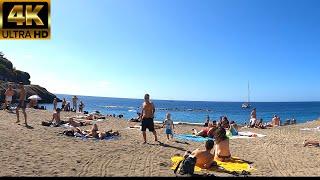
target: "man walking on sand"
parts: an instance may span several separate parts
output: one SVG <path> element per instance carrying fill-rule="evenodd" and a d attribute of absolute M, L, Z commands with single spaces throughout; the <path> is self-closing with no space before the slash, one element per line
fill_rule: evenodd
<path fill-rule="evenodd" d="M 19 117 L 19 112 L 20 108 L 21 108 L 24 115 L 25 123 L 26 126 L 28 126 L 27 121 L 27 115 L 25 109 L 26 111 L 26 92 L 24 86 L 22 82 L 20 82 L 19 85 L 19 103 L 16 109 L 17 121 L 16 123 L 19 123 L 20 122 Z"/>
<path fill-rule="evenodd" d="M 155 139 L 155 141 L 158 141 L 157 136 L 157 134 L 154 127 L 154 117 L 155 109 L 154 105 L 150 100 L 150 96 L 149 94 L 145 94 L 144 100 L 145 100 L 142 106 L 142 110 L 141 114 L 142 118 L 142 126 L 141 130 L 143 135 L 144 140 L 144 144 L 146 144 L 147 143 L 146 138 L 146 129 L 147 129 L 151 132 L 153 132 Z"/>

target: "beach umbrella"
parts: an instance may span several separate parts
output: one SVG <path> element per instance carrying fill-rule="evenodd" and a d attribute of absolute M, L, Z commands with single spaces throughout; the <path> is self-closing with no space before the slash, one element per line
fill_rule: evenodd
<path fill-rule="evenodd" d="M 31 96 L 27 99 L 34 100 L 42 100 L 40 99 L 42 98 L 37 95 L 33 95 Z"/>

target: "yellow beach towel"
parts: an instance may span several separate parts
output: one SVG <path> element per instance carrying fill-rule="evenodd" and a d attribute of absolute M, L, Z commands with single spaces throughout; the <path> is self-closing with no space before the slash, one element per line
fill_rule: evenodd
<path fill-rule="evenodd" d="M 236 171 L 234 172 L 239 172 L 241 173 L 243 171 L 252 172 L 254 169 L 251 165 L 246 162 L 235 157 L 233 157 L 231 161 L 227 162 L 223 162 L 217 161 L 218 166 L 222 167 L 226 170 L 231 172 Z M 174 156 L 171 158 L 172 164 L 171 170 L 172 169 L 173 171 L 177 167 L 178 163 L 184 159 L 182 156 Z M 195 167 L 195 172 L 200 172 L 203 170 L 199 167 Z"/>

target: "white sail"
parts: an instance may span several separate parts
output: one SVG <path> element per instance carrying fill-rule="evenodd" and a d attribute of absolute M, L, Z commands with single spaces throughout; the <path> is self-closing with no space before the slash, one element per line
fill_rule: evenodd
<path fill-rule="evenodd" d="M 248 81 L 248 98 L 247 102 L 242 104 L 242 108 L 250 108 L 250 86 Z"/>

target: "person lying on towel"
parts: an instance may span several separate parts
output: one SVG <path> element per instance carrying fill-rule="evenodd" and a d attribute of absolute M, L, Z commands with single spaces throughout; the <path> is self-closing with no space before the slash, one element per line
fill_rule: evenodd
<path fill-rule="evenodd" d="M 304 142 L 304 147 L 309 146 L 311 146 L 320 147 L 320 141 L 316 141 L 312 140 L 314 141 L 306 140 Z"/>
<path fill-rule="evenodd" d="M 214 129 L 215 131 L 216 127 L 211 123 L 209 123 L 208 127 L 203 128 L 202 130 L 198 132 L 198 131 L 195 130 L 197 129 L 192 129 L 193 133 L 191 134 L 202 137 L 206 137 L 213 138 Z"/>
<path fill-rule="evenodd" d="M 69 118 L 69 122 L 68 123 L 70 126 L 77 127 L 90 125 L 91 123 L 87 121 L 81 122 L 83 121 L 78 121 L 73 118 Z"/>

